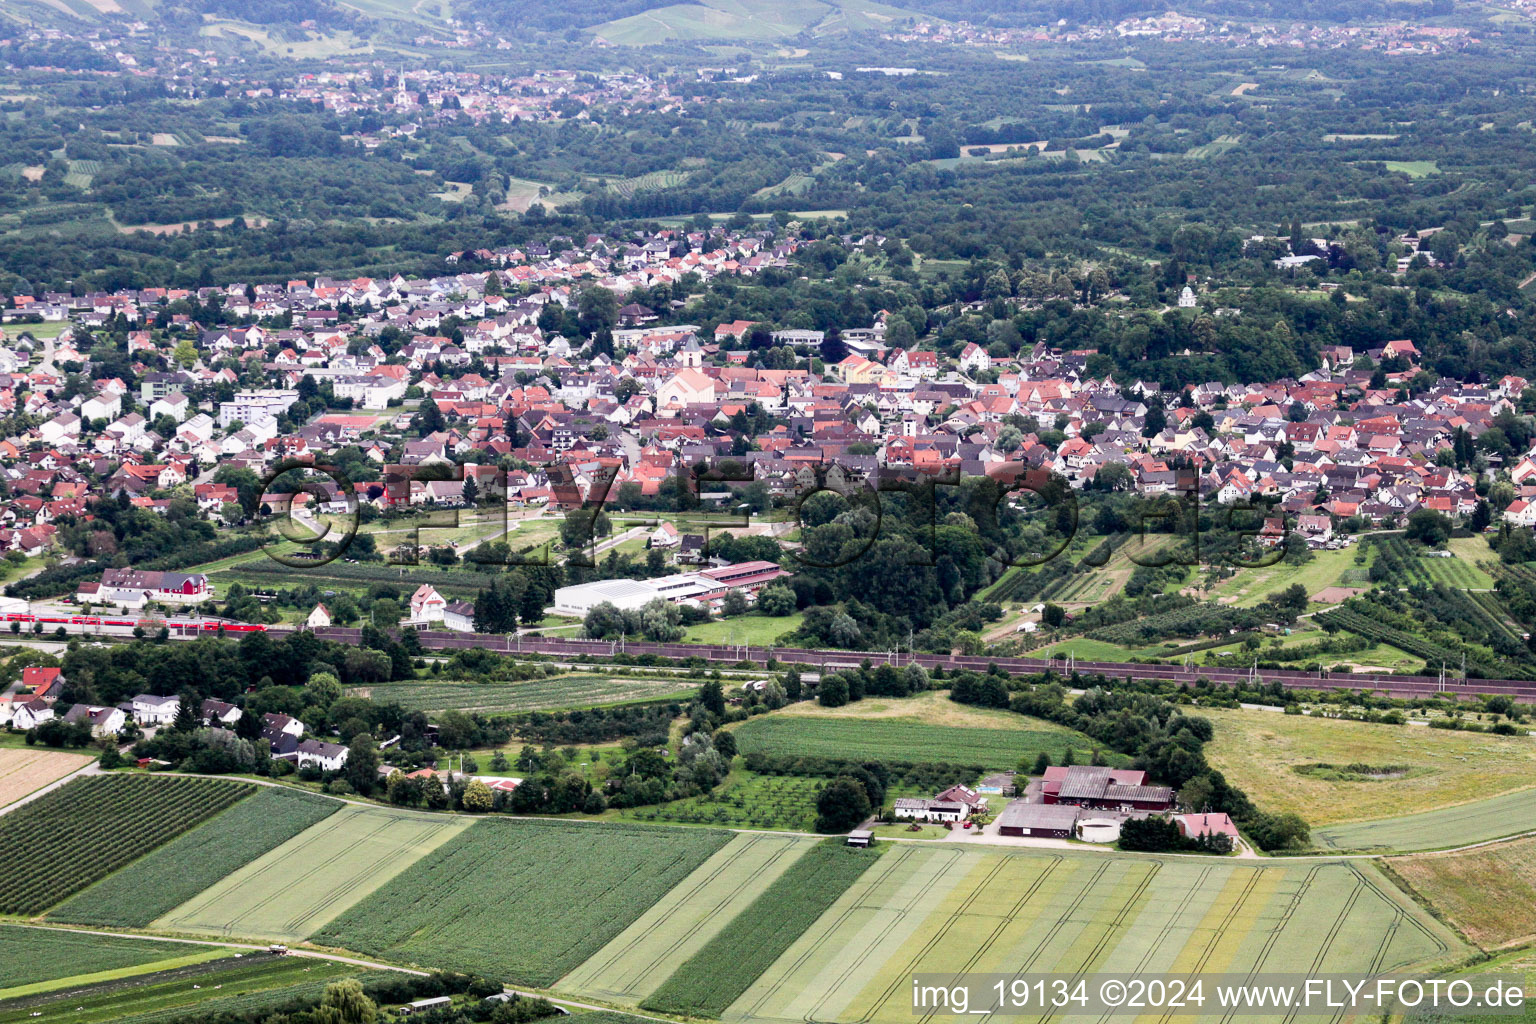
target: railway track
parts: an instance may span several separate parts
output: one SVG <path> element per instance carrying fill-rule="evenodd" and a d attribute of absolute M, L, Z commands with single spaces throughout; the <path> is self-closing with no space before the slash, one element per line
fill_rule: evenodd
<path fill-rule="evenodd" d="M 1382 674 L 1334 674 L 1294 670 L 1203 667 L 1011 657 L 863 652 L 741 645 L 609 641 L 424 630 L 418 634 L 423 648 L 441 651 L 478 648 L 504 653 L 549 655 L 571 658 L 607 658 L 622 654 L 677 659 L 696 657 L 710 662 L 763 664 L 770 658 L 780 663 L 831 671 L 859 666 L 866 659 L 875 664 L 918 665 L 924 668 L 969 669 L 983 671 L 994 665 L 1014 675 L 1039 673 L 1051 669 L 1132 680 L 1210 681 L 1214 683 L 1280 684 L 1288 689 L 1365 690 L 1402 698 L 1441 695 L 1472 696 L 1506 694 L 1526 702 L 1536 702 L 1536 680 L 1442 679 L 1438 677 Z M 330 627 L 313 630 L 317 637 L 356 645 L 362 634 L 358 628 Z M 282 635 L 293 631 L 292 627 L 273 626 L 267 632 Z"/>

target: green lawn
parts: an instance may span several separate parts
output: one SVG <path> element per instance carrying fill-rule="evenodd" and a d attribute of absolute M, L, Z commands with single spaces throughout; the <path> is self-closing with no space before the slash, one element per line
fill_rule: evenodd
<path fill-rule="evenodd" d="M 1250 607 L 1261 603 L 1269 594 L 1299 583 L 1305 588 L 1309 597 L 1329 586 L 1344 585 L 1345 572 L 1356 567 L 1355 557 L 1359 548 L 1352 546 L 1341 550 L 1316 552 L 1313 558 L 1297 566 L 1283 561 L 1265 568 L 1239 569 L 1234 577 L 1215 587 L 1214 596 L 1225 602 Z"/>
<path fill-rule="evenodd" d="M 797 612 L 789 616 L 773 617 L 756 614 L 749 614 L 733 618 L 717 619 L 687 627 L 685 639 L 690 642 L 713 644 L 750 644 L 754 646 L 769 646 L 775 644 L 782 635 L 793 632 L 799 628 L 803 620 L 803 615 Z"/>

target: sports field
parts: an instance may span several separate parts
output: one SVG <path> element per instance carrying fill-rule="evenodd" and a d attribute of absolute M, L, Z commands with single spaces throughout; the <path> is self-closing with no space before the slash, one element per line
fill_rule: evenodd
<path fill-rule="evenodd" d="M 1530 787 L 1536 768 L 1536 738 L 1362 723 L 1257 710 L 1199 709 L 1215 726 L 1214 740 L 1206 749 L 1207 758 L 1260 806 L 1277 813 L 1295 811 L 1316 828 L 1351 820 L 1384 818 L 1420 812 Z M 1339 779 L 1326 773 L 1296 771 L 1317 763 L 1344 766 L 1362 764 L 1390 770 L 1378 778 Z M 1497 831 L 1462 840 L 1469 842 L 1504 834 Z"/>
<path fill-rule="evenodd" d="M 90 756 L 29 747 L 0 749 L 0 806 L 7 805 L 84 766 L 93 760 Z"/>
<path fill-rule="evenodd" d="M 988 768 L 1012 768 L 1044 751 L 1055 764 L 1069 747 L 1081 755 L 1103 746 L 1081 733 L 1026 716 L 956 705 L 939 692 L 931 691 L 914 697 L 869 699 L 830 709 L 811 703 L 796 704 L 776 714 L 752 718 L 734 730 L 741 753 L 761 752 L 772 755 L 875 759 L 912 763 L 938 762 L 982 765 Z M 1104 755 L 1112 761 L 1119 756 L 1105 749 Z"/>
<path fill-rule="evenodd" d="M 156 929 L 273 941 L 301 941 L 470 825 L 472 820 L 393 809 L 349 805 L 235 872 L 154 922 Z"/>
<path fill-rule="evenodd" d="M 1466 948 L 1451 932 L 1409 901 L 1368 864 L 1351 862 L 1241 863 L 1232 860 L 1168 859 L 993 849 L 959 849 L 946 844 L 904 844 L 880 857 L 722 1016 L 726 1020 L 905 1022 L 912 1020 L 910 985 L 913 972 L 1070 972 L 1110 969 L 1141 972 L 1386 971 L 1461 953 Z"/>
<path fill-rule="evenodd" d="M 493 818 L 482 820 L 389 882 L 314 935 L 315 941 L 377 955 L 394 961 L 477 973 L 536 986 L 550 985 L 598 951 L 733 838 L 727 831 Z"/>
<path fill-rule="evenodd" d="M 1536 905 L 1536 839 L 1525 839 L 1454 853 L 1436 853 L 1389 859 L 1389 866 L 1473 941 L 1486 949 L 1525 942 L 1536 936 L 1536 925 L 1531 908 Z"/>
<path fill-rule="evenodd" d="M 637 1003 L 653 991 L 796 862 L 817 840 L 801 837 L 741 834 L 722 848 L 599 951 L 558 983 L 560 989 L 587 993 L 614 1002 Z"/>
<path fill-rule="evenodd" d="M 1323 850 L 1374 852 L 1434 850 L 1484 841 L 1536 830 L 1536 788 L 1410 815 L 1330 826 L 1312 831 L 1313 844 Z"/>

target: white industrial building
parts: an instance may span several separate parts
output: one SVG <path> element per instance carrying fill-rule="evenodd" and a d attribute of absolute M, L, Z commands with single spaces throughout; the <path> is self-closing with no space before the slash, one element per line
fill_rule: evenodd
<path fill-rule="evenodd" d="M 658 597 L 673 603 L 694 602 L 717 611 L 727 592 L 733 589 L 744 591 L 749 597 L 771 581 L 788 574 L 776 564 L 764 561 L 752 561 L 694 572 L 674 574 L 647 580 L 620 579 L 602 580 L 560 588 L 555 591 L 553 610 L 554 614 L 582 617 L 597 606 L 606 602 L 621 610 L 639 609 Z"/>

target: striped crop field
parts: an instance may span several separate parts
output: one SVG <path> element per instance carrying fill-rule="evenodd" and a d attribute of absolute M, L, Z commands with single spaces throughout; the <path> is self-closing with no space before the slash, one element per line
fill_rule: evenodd
<path fill-rule="evenodd" d="M 187 829 L 256 791 L 255 785 L 202 778 L 109 774 L 80 777 L 7 814 L 0 832 L 0 861 L 7 869 L 0 881 L 0 913 L 34 915 L 137 859 Z"/>
<path fill-rule="evenodd" d="M 643 999 L 704 946 L 818 841 L 810 838 L 747 833 L 736 836 L 610 942 L 558 983 L 558 988 L 590 994 L 609 1001 L 634 1004 Z"/>
<path fill-rule="evenodd" d="M 368 689 L 373 700 L 388 703 L 398 703 L 408 711 L 438 712 L 452 710 L 494 715 L 529 711 L 592 707 L 678 695 L 680 699 L 690 698 L 697 691 L 684 682 L 666 679 L 627 679 L 593 675 L 568 675 L 513 683 L 433 682 L 372 684 Z"/>
<path fill-rule="evenodd" d="M 1490 798 L 1397 817 L 1335 825 L 1313 830 L 1312 838 L 1314 846 L 1333 851 L 1384 852 L 1407 852 L 1432 850 L 1464 845 L 1529 832 L 1536 830 L 1536 789 L 1529 789 Z"/>
<path fill-rule="evenodd" d="M 267 787 L 62 903 L 49 914 L 50 919 L 71 923 L 141 928 L 345 806 L 341 801 L 291 789 Z"/>
<path fill-rule="evenodd" d="M 402 962 L 476 973 L 535 986 L 548 986 L 599 951 L 732 839 L 726 831 L 494 818 L 480 821 L 317 932 L 314 940 Z"/>
<path fill-rule="evenodd" d="M 472 824 L 469 819 L 392 809 L 348 805 L 238 870 L 154 922 L 156 929 L 271 941 L 298 941 L 306 938 Z"/>
<path fill-rule="evenodd" d="M 1110 970 L 1133 972 L 1388 971 L 1461 955 L 1466 944 L 1409 900 L 1367 862 L 1244 862 L 1234 859 L 1130 857 L 996 847 L 967 849 L 945 844 L 898 844 L 862 874 L 720 1016 L 724 1021 L 853 1021 L 896 1024 L 912 1020 L 910 980 L 915 972 L 1071 973 Z"/>

